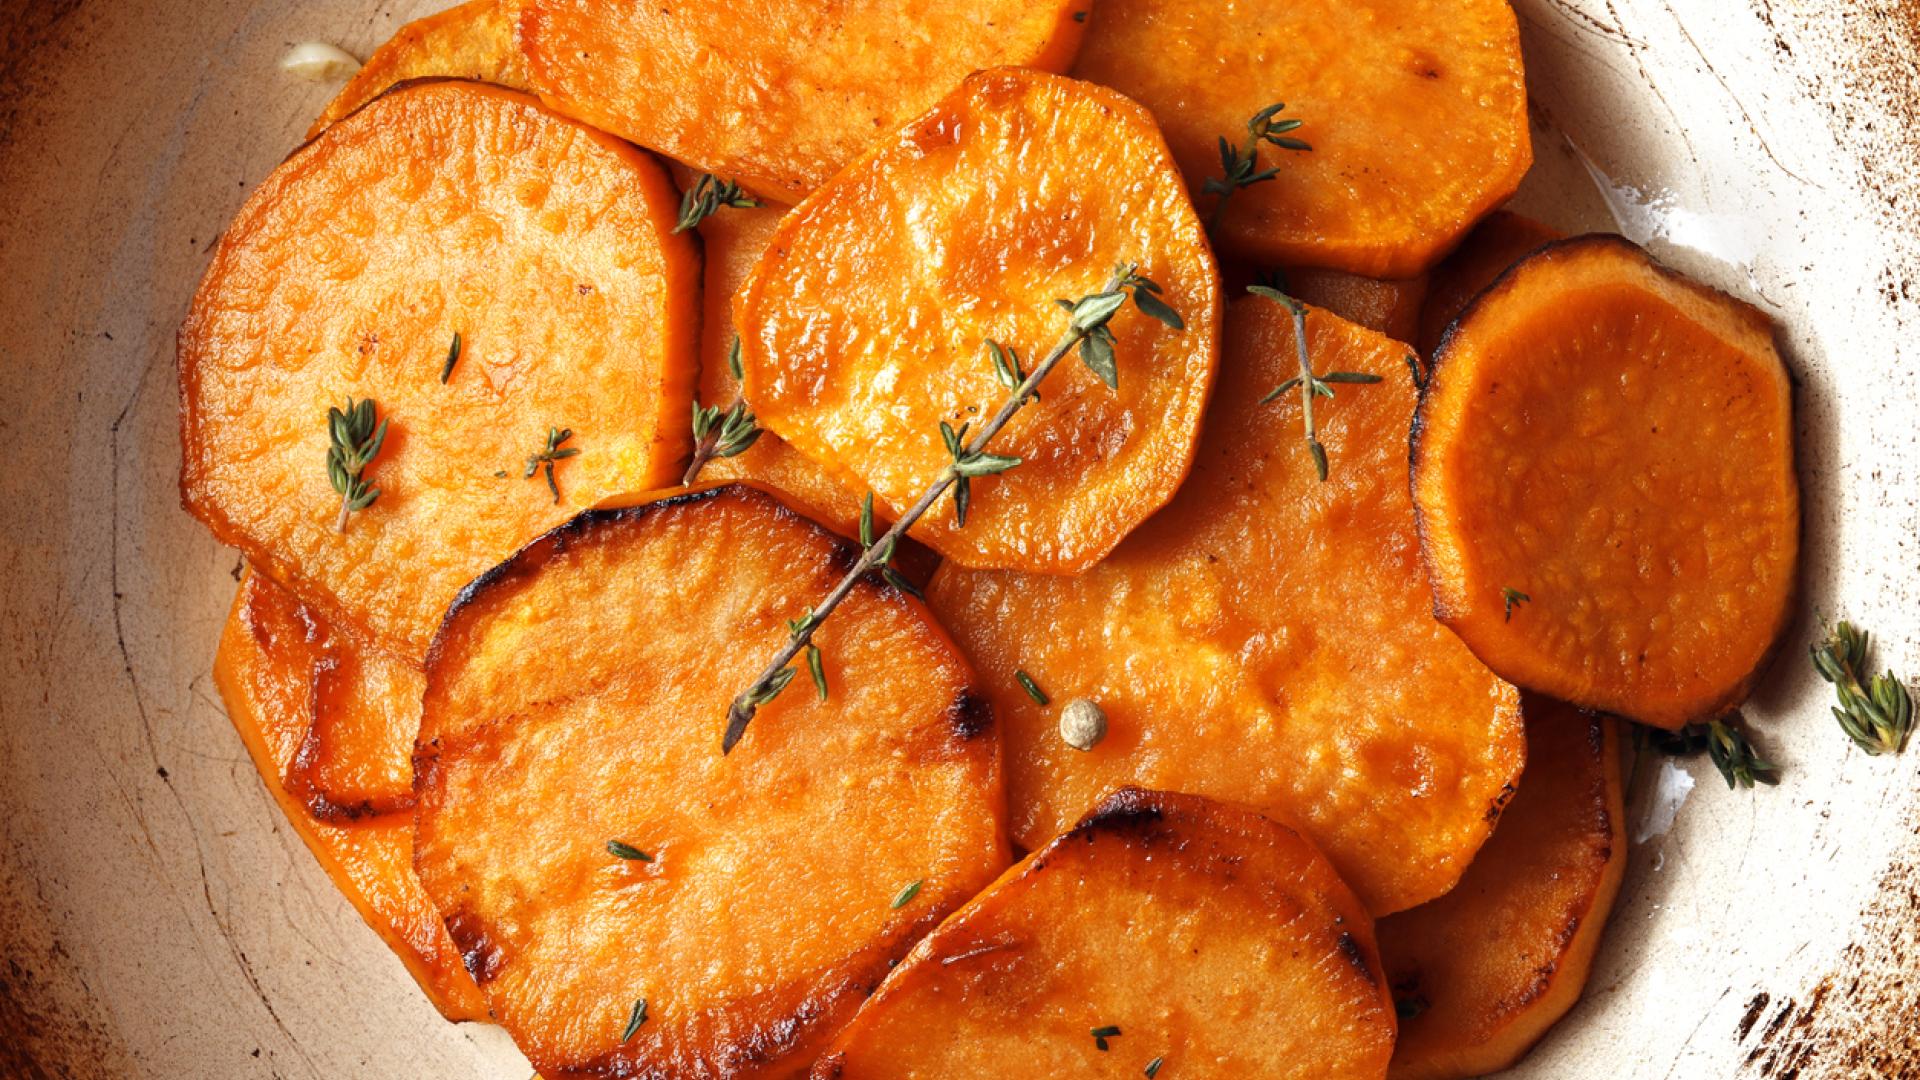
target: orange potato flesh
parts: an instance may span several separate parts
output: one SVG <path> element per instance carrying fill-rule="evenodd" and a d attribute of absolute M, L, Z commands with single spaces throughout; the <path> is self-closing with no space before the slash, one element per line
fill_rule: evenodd
<path fill-rule="evenodd" d="M 413 823 L 409 814 L 387 815 L 346 827 L 313 819 L 304 803 L 283 782 L 309 729 L 315 671 L 329 658 L 329 632 L 318 615 L 264 576 L 248 570 L 222 634 L 214 668 L 215 681 L 230 716 L 263 780 L 293 828 L 341 891 L 405 965 L 443 1015 L 454 1021 L 486 1019 L 485 1005 L 442 924 L 438 912 L 422 889 L 412 867 Z"/>
<path fill-rule="evenodd" d="M 1587 717 L 1562 704 L 1532 695 L 1526 701 L 1529 764 L 1501 823 L 1456 888 L 1444 897 L 1378 922 L 1379 945 L 1401 1016 L 1399 1038 L 1390 1072 L 1392 1080 L 1450 1080 L 1493 1073 L 1515 1064 L 1579 999 L 1624 872 L 1627 857 L 1619 724 L 1610 718 Z"/>
<path fill-rule="evenodd" d="M 1423 355 L 1432 356 L 1447 328 L 1471 302 L 1509 268 L 1533 251 L 1563 237 L 1558 231 L 1525 216 L 1507 211 L 1497 211 L 1478 224 L 1463 242 L 1432 272 L 1431 285 L 1419 317 L 1419 346 Z"/>
<path fill-rule="evenodd" d="M 522 94 L 472 83 L 434 82 L 397 90 L 329 128 L 275 171 L 242 209 L 214 256 L 180 337 L 184 501 L 217 535 L 334 622 L 407 659 L 422 657 L 445 607 L 462 585 L 536 535 L 608 495 L 666 484 L 689 453 L 688 412 L 696 365 L 698 255 L 689 237 L 669 235 L 679 200 L 662 168 L 640 151 L 549 112 Z M 334 520 L 342 499 L 328 483 L 326 411 L 351 397 L 373 398 L 392 429 L 364 478 L 383 492 L 339 533 Z M 542 450 L 551 427 L 571 427 L 577 456 L 557 464 L 558 503 L 540 478 L 521 478 L 527 456 Z M 439 378 L 456 331 L 464 349 L 446 385 Z"/>
<path fill-rule="evenodd" d="M 1381 384 L 1341 386 L 1315 410 L 1332 466 L 1327 483 L 1319 482 L 1303 441 L 1298 392 L 1262 406 L 1259 399 L 1298 371 L 1291 318 L 1276 302 L 1248 297 L 1229 308 L 1223 372 L 1194 471 L 1178 497 L 1101 564 L 1075 578 L 941 568 L 928 588 L 929 603 L 973 659 L 1004 731 L 1015 842 L 1034 847 L 1063 828 L 1102 791 L 1128 782 L 1243 802 L 1300 824 L 1376 915 L 1411 907 L 1449 890 L 1486 837 L 1524 761 L 1518 697 L 1433 619 L 1406 485 L 1405 441 L 1416 398 L 1402 345 L 1323 313 L 1310 311 L 1307 332 L 1316 370 L 1379 374 Z M 1072 749 L 1057 732 L 1059 708 L 1074 697 L 1095 700 L 1109 719 L 1106 738 L 1089 752 Z M 1015 679 L 1023 669 L 1052 701 L 1037 705 Z"/>
<path fill-rule="evenodd" d="M 349 819 L 409 811 L 413 805 L 411 754 L 418 727 L 424 680 L 418 667 L 363 644 L 349 634 L 330 630 L 326 635 L 327 654 L 314 669 L 310 707 L 311 725 L 285 775 L 288 789 L 304 798 L 313 816 L 330 819 Z"/>
<path fill-rule="evenodd" d="M 1075 357 L 1068 357 L 993 442 L 990 452 L 1024 459 L 1013 471 L 974 480 L 969 523 L 956 528 L 951 499 L 943 499 L 912 534 L 959 564 L 1076 573 L 1093 564 L 1170 497 L 1187 471 L 1216 363 L 1220 303 L 1216 267 L 1174 167 L 1149 115 L 1113 92 L 1058 76 L 1008 69 L 974 76 L 949 98 L 818 191 L 783 220 L 734 307 L 742 338 L 746 396 L 765 425 L 858 491 L 872 489 L 883 517 L 904 511 L 950 462 L 938 423 L 984 422 L 1008 396 L 982 346 L 990 338 L 1014 349 L 1030 370 L 1070 327 L 1056 300 L 1097 293 L 1122 261 L 1157 282 L 1187 325 L 1177 332 L 1127 305 L 1111 320 L 1120 385 L 1111 391 Z"/>
<path fill-rule="evenodd" d="M 619 510 L 593 511 L 534 543 L 464 593 L 432 649 L 418 756 L 417 867 L 499 1020 L 546 1076 L 790 1076 L 802 1069 L 912 943 L 1008 864 L 996 734 L 964 660 L 917 600 L 867 579 L 816 634 L 832 696 L 820 702 L 806 670 L 760 714 L 730 757 L 718 750 L 727 705 L 787 639 L 787 623 L 829 590 L 852 555 L 848 545 L 753 488 L 726 486 Z M 651 862 L 616 857 L 606 846 L 616 839 L 648 854 Z M 621 1037 L 639 998 L 648 1017 L 628 1041 Z M 889 906 L 915 880 L 918 893 Z"/>
<path fill-rule="evenodd" d="M 1105 798 L 1075 829 L 1038 851 L 934 931 L 886 981 L 815 1067 L 814 1080 L 963 1080 L 995 1076 L 1138 1076 L 1157 1058 L 1162 1075 L 1200 1080 L 1354 1080 L 1386 1077 L 1396 1018 L 1375 951 L 1370 917 L 1316 849 L 1297 832 L 1239 807 L 1190 796 L 1126 789 Z M 1102 1048 L 1090 1032 L 1117 1027 Z"/>
<path fill-rule="evenodd" d="M 1099 0 L 1073 74 L 1126 93 L 1156 115 L 1204 213 L 1212 214 L 1216 197 L 1202 192 L 1205 180 L 1223 176 L 1217 139 L 1243 144 L 1251 116 L 1278 101 L 1288 105 L 1281 117 L 1304 121 L 1294 136 L 1312 144 L 1308 153 L 1261 145 L 1258 168 L 1278 167 L 1276 178 L 1234 192 L 1213 234 L 1226 251 L 1271 265 L 1321 266 L 1379 278 L 1414 277 L 1440 258 L 1482 216 L 1511 195 L 1532 162 L 1517 21 L 1506 0 L 1246 0 L 1230 5 L 1174 0 Z"/>
<path fill-rule="evenodd" d="M 1459 317 L 1439 351 L 1414 434 L 1414 488 L 1436 612 L 1486 664 L 1511 682 L 1578 705 L 1669 728 L 1719 715 L 1742 702 L 1790 615 L 1795 588 L 1799 522 L 1789 379 L 1765 315 L 1731 298 L 1678 277 L 1618 237 L 1582 237 L 1544 248 L 1511 270 Z"/>
<path fill-rule="evenodd" d="M 465 79 L 517 89 L 526 89 L 525 63 L 514 40 L 511 21 L 500 0 L 473 0 L 406 24 L 390 39 L 379 47 L 329 104 L 306 133 L 309 140 L 319 135 L 325 128 L 400 83 L 415 79 L 436 77 Z"/>
<path fill-rule="evenodd" d="M 929 107 L 974 71 L 1004 65 L 1063 71 L 1079 48 L 1088 0 L 974 0 L 966 4 L 905 0 L 823 5 L 813 0 L 760 0 L 749 8 L 716 0 L 687 0 L 670 4 L 520 0 L 518 29 L 531 83 L 542 98 L 563 111 L 708 172 L 734 180 L 777 202 L 795 203 L 861 154 L 865 148 Z"/>
<path fill-rule="evenodd" d="M 1417 339 L 1420 316 L 1428 288 L 1427 275 L 1398 280 L 1386 280 L 1363 277 L 1342 271 L 1310 268 L 1297 268 L 1284 271 L 1285 290 L 1295 298 L 1398 341 L 1410 343 Z"/>

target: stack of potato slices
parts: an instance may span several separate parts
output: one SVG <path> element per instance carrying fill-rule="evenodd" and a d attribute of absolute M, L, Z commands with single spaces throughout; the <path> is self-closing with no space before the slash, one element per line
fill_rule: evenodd
<path fill-rule="evenodd" d="M 861 4 L 475 0 L 403 28 L 348 84 L 222 237 L 180 337 L 184 504 L 249 562 L 218 652 L 217 682 L 263 780 L 327 871 L 450 1019 L 500 1023 L 544 1077 L 967 1078 L 991 1075 L 1453 1079 L 1510 1066 L 1577 1002 L 1623 875 L 1623 725 L 1685 726 L 1739 705 L 1792 612 L 1798 529 L 1789 384 L 1764 315 L 1667 270 L 1618 237 L 1572 237 L 1500 210 L 1532 163 L 1516 22 L 1504 0 L 1199 4 L 1146 0 Z"/>

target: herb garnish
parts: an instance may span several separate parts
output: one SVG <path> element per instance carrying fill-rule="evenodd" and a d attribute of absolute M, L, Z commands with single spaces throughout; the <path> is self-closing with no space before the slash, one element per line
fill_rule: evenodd
<path fill-rule="evenodd" d="M 874 562 L 881 567 L 880 571 L 889 584 L 919 599 L 924 599 L 923 592 L 896 570 L 891 561 L 894 553 L 895 543 L 891 534 L 880 545 L 876 545 L 874 538 L 873 495 L 870 490 L 863 498 L 859 522 L 859 538 L 863 549 L 879 548 L 874 554 Z"/>
<path fill-rule="evenodd" d="M 1333 372 L 1317 376 L 1313 371 L 1307 340 L 1305 304 L 1279 290 L 1265 285 L 1248 286 L 1248 292 L 1279 302 L 1288 310 L 1293 319 L 1300 374 L 1282 383 L 1260 399 L 1260 404 L 1267 404 L 1297 388 L 1302 390 L 1302 403 L 1305 437 L 1319 480 L 1325 483 L 1329 474 L 1329 464 L 1325 449 L 1318 439 L 1313 407 L 1315 397 L 1334 398 L 1333 384 L 1375 384 L 1383 381 L 1380 376 L 1356 372 Z"/>
<path fill-rule="evenodd" d="M 1156 1077 L 1161 1069 L 1163 1064 L 1163 1057 L 1157 1057 L 1148 1063 L 1144 1070 L 1144 1076 L 1151 1080 Z"/>
<path fill-rule="evenodd" d="M 647 999 L 641 998 L 636 1000 L 627 1023 L 620 1040 L 622 1044 L 629 1041 L 647 1019 L 648 1009 Z"/>
<path fill-rule="evenodd" d="M 1109 1050 L 1109 1039 L 1122 1035 L 1121 1029 L 1116 1025 L 1106 1025 L 1090 1029 L 1090 1035 L 1095 1039 L 1096 1047 L 1103 1052 Z"/>
<path fill-rule="evenodd" d="M 345 409 L 329 408 L 327 420 L 330 442 L 327 458 L 327 469 L 331 486 L 342 498 L 336 521 L 337 530 L 343 533 L 347 530 L 350 514 L 370 506 L 381 495 L 381 489 L 370 485 L 363 479 L 364 470 L 380 452 L 388 427 L 388 419 L 382 419 L 375 426 L 376 404 L 372 398 L 356 401 L 350 395 Z"/>
<path fill-rule="evenodd" d="M 555 462 L 581 454 L 580 448 L 562 448 L 562 444 L 570 440 L 573 434 L 571 429 L 558 429 L 550 427 L 544 448 L 527 458 L 523 478 L 531 478 L 544 467 L 546 480 L 556 505 L 561 500 L 555 477 Z"/>
<path fill-rule="evenodd" d="M 606 850 L 616 857 L 624 860 L 650 863 L 654 861 L 654 856 L 622 841 L 616 839 L 607 841 Z"/>
<path fill-rule="evenodd" d="M 682 485 L 691 485 L 708 462 L 716 458 L 728 458 L 743 453 L 757 441 L 761 433 L 754 416 L 743 401 L 737 401 L 724 413 L 716 406 L 702 407 L 696 399 L 692 407 L 692 430 L 695 442 L 695 451 L 682 481 Z"/>
<path fill-rule="evenodd" d="M 1870 646 L 1870 634 L 1843 620 L 1836 624 L 1826 638 L 1810 648 L 1813 663 L 1822 678 L 1833 685 L 1840 704 L 1831 711 L 1846 734 L 1870 756 L 1903 751 L 1912 730 L 1914 709 L 1910 693 L 1890 669 L 1883 674 L 1863 679 Z"/>
<path fill-rule="evenodd" d="M 1311 144 L 1287 134 L 1300 128 L 1304 122 L 1298 119 L 1274 120 L 1286 107 L 1285 102 L 1277 102 L 1255 113 L 1245 126 L 1249 137 L 1244 145 L 1229 143 L 1225 136 L 1218 137 L 1218 149 L 1224 176 L 1205 180 L 1202 192 L 1219 196 L 1207 221 L 1209 230 L 1217 225 L 1232 194 L 1242 188 L 1274 179 L 1278 173 L 1278 166 L 1258 170 L 1257 153 L 1262 142 L 1287 150 L 1299 152 L 1311 151 Z"/>
<path fill-rule="evenodd" d="M 1015 673 L 1016 680 L 1032 701 L 1036 704 L 1044 706 L 1050 704 L 1050 698 L 1037 684 L 1035 680 L 1023 669 L 1018 669 Z"/>
<path fill-rule="evenodd" d="M 1676 731 L 1648 729 L 1653 748 L 1670 756 L 1684 756 L 1705 750 L 1730 789 L 1755 787 L 1756 782 L 1771 785 L 1779 783 L 1780 766 L 1760 757 L 1745 732 L 1735 726 L 1740 714 L 1735 714 L 1703 724 L 1689 724 Z"/>
<path fill-rule="evenodd" d="M 996 375 L 1001 384 L 1011 390 L 1017 389 L 1025 382 L 1027 375 L 1016 352 L 1012 348 L 1004 346 L 989 338 L 985 343 L 985 348 Z M 1031 400 L 1038 401 L 1040 396 L 1036 390 L 1031 393 Z"/>
<path fill-rule="evenodd" d="M 805 660 L 808 667 L 820 701 L 826 701 L 829 697 L 829 690 L 824 671 L 822 654 L 818 645 L 808 640 L 804 650 Z M 799 620 L 792 620 L 788 623 L 790 634 L 796 638 L 805 633 L 809 633 L 813 627 L 814 619 L 813 612 L 809 608 Z"/>
<path fill-rule="evenodd" d="M 956 525 L 965 527 L 970 501 L 970 482 L 972 478 L 999 474 L 1018 466 L 1023 459 L 1017 457 L 988 454 L 981 450 L 969 448 L 965 441 L 969 423 L 963 423 L 957 431 L 944 421 L 939 424 L 942 439 L 952 459 L 951 471 L 957 476 L 952 483 Z"/>
<path fill-rule="evenodd" d="M 1517 605 L 1531 601 L 1530 595 L 1510 587 L 1503 587 L 1501 591 L 1504 605 L 1504 621 L 1509 622 Z"/>
<path fill-rule="evenodd" d="M 920 892 L 924 883 L 924 879 L 918 879 L 906 885 L 890 902 L 890 910 L 898 910 L 914 899 Z"/>
<path fill-rule="evenodd" d="M 730 704 L 722 744 L 723 754 L 732 751 L 760 706 L 774 699 L 795 675 L 790 663 L 806 647 L 813 631 L 842 603 L 865 574 L 888 563 L 897 541 L 952 487 L 960 481 L 1010 468 L 999 463 L 1018 460 L 985 453 L 986 447 L 1065 356 L 1077 347 L 1086 366 L 1109 387 L 1118 385 L 1108 324 L 1130 294 L 1140 311 L 1177 330 L 1185 330 L 1182 318 L 1159 297 L 1160 286 L 1138 274 L 1134 265 L 1119 266 L 1100 291 L 1073 301 L 1057 301 L 1070 314 L 1067 332 L 968 442 L 956 431 L 949 444 L 953 459 L 882 537 L 871 541 L 836 587 L 813 610 L 810 624 L 804 632 L 793 636 L 762 674 Z M 870 513 L 864 513 L 863 542 L 871 536 Z M 965 508 L 957 498 L 955 514 L 964 520 Z M 897 579 L 888 569 L 888 580 L 898 585 Z"/>
<path fill-rule="evenodd" d="M 452 341 L 440 375 L 440 382 L 444 385 L 448 382 L 462 351 L 462 336 L 457 330 L 453 335 Z"/>
<path fill-rule="evenodd" d="M 749 208 L 762 206 L 759 200 L 745 193 L 736 182 L 721 180 L 710 173 L 701 173 L 692 186 L 683 194 L 677 224 L 672 231 L 676 234 L 695 227 L 722 207 Z"/>

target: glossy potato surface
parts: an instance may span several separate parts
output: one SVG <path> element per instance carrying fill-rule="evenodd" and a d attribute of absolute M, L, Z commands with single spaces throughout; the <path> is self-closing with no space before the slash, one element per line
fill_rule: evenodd
<path fill-rule="evenodd" d="M 1395 1080 L 1453 1080 L 1492 1073 L 1515 1064 L 1579 999 L 1621 881 L 1627 858 L 1619 721 L 1583 715 L 1568 706 L 1532 695 L 1524 701 L 1528 730 L 1528 763 L 1516 794 L 1491 838 L 1454 891 L 1434 901 L 1378 922 L 1379 946 L 1402 1020 L 1390 1075 Z"/>
<path fill-rule="evenodd" d="M 1093 564 L 1170 497 L 1187 470 L 1215 366 L 1219 328 L 1218 272 L 1173 164 L 1149 115 L 1117 94 L 1082 82 L 1034 71 L 983 72 L 814 194 L 784 219 L 734 307 L 743 343 L 746 394 L 764 424 L 810 458 L 831 467 L 855 491 L 873 490 L 883 517 L 903 512 L 950 461 L 938 424 L 982 423 L 1008 396 L 983 348 L 988 338 L 1014 348 L 1030 370 L 1068 330 L 1070 321 L 1054 300 L 1098 293 L 1121 261 L 1159 283 L 1187 326 L 1178 332 L 1126 305 L 1112 318 L 1119 390 L 1111 390 L 1074 357 L 1067 358 L 992 444 L 991 452 L 1023 458 L 1013 471 L 975 480 L 968 524 L 957 529 L 950 498 L 916 524 L 912 535 L 960 564 L 1074 573 Z"/>
<path fill-rule="evenodd" d="M 413 826 L 410 814 L 389 814 L 345 826 L 311 817 L 306 800 L 294 794 L 285 782 L 310 728 L 315 672 L 328 662 L 330 632 L 321 617 L 264 576 L 248 571 L 221 636 L 214 669 L 215 682 L 231 718 L 265 784 L 293 828 L 343 894 L 402 961 L 438 1009 L 451 1020 L 485 1020 L 487 1008 L 433 906 L 422 889 L 412 866 Z"/>
<path fill-rule="evenodd" d="M 1422 307 L 1428 291 L 1427 275 L 1395 280 L 1370 278 L 1335 270 L 1299 268 L 1284 271 L 1286 291 L 1298 299 L 1400 342 L 1413 343 L 1417 338 Z"/>
<path fill-rule="evenodd" d="M 974 71 L 1005 65 L 1060 71 L 1070 65 L 1080 43 L 1089 0 L 970 0 L 962 5 L 931 0 L 879 0 L 823 4 L 815 0 L 760 0 L 750 5 L 714 0 L 646 4 L 629 0 L 519 0 L 518 30 L 532 84 L 543 99 L 571 115 L 786 204 L 797 201 L 906 121 L 934 104 Z"/>
<path fill-rule="evenodd" d="M 243 207 L 217 249 L 180 336 L 184 502 L 219 537 L 328 617 L 404 658 L 419 658 L 458 588 L 530 539 L 608 495 L 667 483 L 689 451 L 688 404 L 693 389 L 700 266 L 690 238 L 669 235 L 679 200 L 662 167 L 632 147 L 553 114 L 525 95 L 472 83 L 436 82 L 401 88 L 333 126 L 275 170 Z M 337 532 L 340 497 L 329 484 L 327 414 L 350 397 L 374 399 L 392 427 L 364 478 L 383 493 Z M 541 478 L 522 479 L 524 464 L 556 427 L 572 428 L 578 456 L 557 463 L 558 503 Z M 455 332 L 464 349 L 446 384 L 440 377 Z"/>
<path fill-rule="evenodd" d="M 401 82 L 423 78 L 460 78 L 517 89 L 526 89 L 525 63 L 514 41 L 512 24 L 504 7 L 506 0 L 471 0 L 402 26 L 391 39 L 381 45 L 329 104 L 306 133 L 310 140 L 332 124 Z"/>
<path fill-rule="evenodd" d="M 916 939 L 1007 866 L 997 735 L 963 658 L 915 599 L 868 580 L 817 632 L 831 697 L 821 702 L 805 670 L 756 719 L 729 757 L 719 752 L 727 705 L 788 638 L 787 625 L 833 586 L 852 554 L 844 543 L 756 489 L 727 486 L 624 509 L 590 512 L 534 543 L 465 592 L 433 647 L 418 756 L 417 867 L 500 1021 L 544 1076 L 789 1076 L 801 1070 Z M 628 1040 L 621 1037 L 640 998 L 648 1017 Z M 617 857 L 608 842 L 628 843 L 650 860 Z"/>
<path fill-rule="evenodd" d="M 1292 135 L 1312 145 L 1310 153 L 1262 145 L 1258 168 L 1278 167 L 1276 178 L 1235 192 L 1213 232 L 1225 250 L 1273 265 L 1323 266 L 1373 277 L 1412 278 L 1438 260 L 1483 215 L 1510 196 L 1532 162 L 1517 19 L 1505 0 L 1098 0 L 1074 74 L 1126 93 L 1156 115 L 1204 213 L 1212 214 L 1215 197 L 1202 192 L 1205 179 L 1224 175 L 1216 140 L 1243 143 L 1249 117 L 1274 103 L 1286 102 L 1284 117 L 1304 121 Z"/>
<path fill-rule="evenodd" d="M 980 1077 L 1138 1077 L 1157 1059 L 1161 1075 L 1199 1080 L 1355 1080 L 1384 1077 L 1394 1041 L 1394 1013 L 1375 950 L 1370 917 L 1321 855 L 1299 833 L 1244 809 L 1197 797 L 1127 789 L 1108 796 L 1070 832 L 1049 843 L 933 932 L 887 980 L 815 1068 L 814 1080 L 973 1080 Z M 1093 1031 L 1117 1028 L 1100 1046 Z"/>
<path fill-rule="evenodd" d="M 942 567 L 929 587 L 929 603 L 976 663 L 1006 735 L 1010 802 L 1016 841 L 1032 848 L 1065 827 L 1104 790 L 1128 782 L 1248 803 L 1298 823 L 1377 915 L 1413 906 L 1449 890 L 1492 828 L 1525 756 L 1517 696 L 1432 617 L 1407 488 L 1406 439 L 1416 399 L 1403 345 L 1314 310 L 1307 321 L 1315 370 L 1376 374 L 1378 385 L 1342 385 L 1315 410 L 1332 469 L 1319 483 L 1303 439 L 1297 392 L 1262 406 L 1261 396 L 1298 372 L 1292 321 L 1280 304 L 1250 296 L 1230 307 L 1222 375 L 1192 476 L 1174 501 L 1092 570 L 1072 578 Z M 1056 730 L 1061 704 L 1082 697 L 1098 702 L 1109 720 L 1105 740 L 1085 753 L 1066 744 Z M 1037 705 L 1015 679 L 1023 669 L 1052 701 Z"/>
<path fill-rule="evenodd" d="M 419 667 L 366 644 L 350 632 L 329 627 L 323 632 L 324 651 L 314 668 L 309 708 L 310 726 L 285 776 L 289 789 L 305 800 L 313 816 L 334 820 L 364 818 L 411 810 L 414 803 L 411 754 L 418 728 L 424 679 Z"/>
<path fill-rule="evenodd" d="M 1446 330 L 1468 305 L 1503 273 L 1533 251 L 1563 237 L 1556 229 L 1522 215 L 1502 210 L 1487 216 L 1432 273 L 1430 287 L 1419 316 L 1419 345 L 1423 355 L 1431 356 L 1440 344 Z"/>
<path fill-rule="evenodd" d="M 1457 320 L 1440 349 L 1415 429 L 1414 487 L 1437 614 L 1494 670 L 1517 684 L 1579 705 L 1670 728 L 1717 716 L 1741 703 L 1793 610 L 1799 527 L 1790 383 L 1766 317 L 1755 309 L 1668 271 L 1624 239 L 1593 235 L 1545 247 L 1506 274 Z"/>

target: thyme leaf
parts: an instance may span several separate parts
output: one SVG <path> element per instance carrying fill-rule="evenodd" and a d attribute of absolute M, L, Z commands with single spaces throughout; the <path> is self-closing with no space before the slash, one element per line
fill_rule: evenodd
<path fill-rule="evenodd" d="M 758 440 L 762 432 L 753 414 L 743 401 L 737 401 L 723 413 L 717 406 L 702 407 L 696 399 L 692 406 L 692 431 L 696 450 L 682 481 L 682 485 L 691 485 L 708 462 L 714 459 L 733 457 L 745 452 Z"/>
<path fill-rule="evenodd" d="M 550 427 L 544 447 L 526 459 L 523 478 L 531 478 L 544 469 L 546 481 L 556 505 L 560 502 L 560 496 L 555 475 L 555 463 L 578 455 L 582 452 L 577 448 L 562 446 L 574 436 L 571 428 L 561 429 Z"/>
<path fill-rule="evenodd" d="M 382 491 L 364 480 L 365 469 L 380 452 L 388 429 L 388 419 L 380 419 L 376 426 L 376 403 L 372 398 L 356 401 L 350 395 L 345 408 L 329 407 L 327 419 L 330 444 L 327 456 L 328 477 L 333 490 L 342 496 L 336 522 L 336 530 L 343 533 L 347 530 L 350 515 L 373 504 Z"/>
<path fill-rule="evenodd" d="M 1898 754 L 1905 748 L 1913 727 L 1914 709 L 1910 691 L 1889 669 L 1883 675 L 1866 676 L 1870 643 L 1870 634 L 1843 620 L 1834 625 L 1825 638 L 1810 648 L 1813 665 L 1824 680 L 1833 685 L 1840 705 L 1831 710 L 1844 732 L 1869 755 Z"/>
<path fill-rule="evenodd" d="M 709 173 L 701 173 L 690 188 L 683 194 L 677 223 L 672 231 L 676 234 L 695 227 L 702 221 L 723 207 L 746 208 L 762 206 L 759 200 L 745 193 L 737 183 L 720 179 Z"/>
<path fill-rule="evenodd" d="M 1324 483 L 1329 478 L 1329 464 L 1326 450 L 1318 438 L 1314 410 L 1314 398 L 1321 397 L 1332 399 L 1335 395 L 1333 385 L 1365 385 L 1383 382 L 1382 377 L 1366 373 L 1337 371 L 1318 376 L 1313 370 L 1307 339 L 1306 306 L 1283 291 L 1267 285 L 1252 285 L 1247 287 L 1250 293 L 1275 301 L 1287 309 L 1293 320 L 1298 363 L 1300 374 L 1282 383 L 1260 399 L 1260 404 L 1267 404 L 1297 389 L 1305 389 L 1301 397 L 1305 440 L 1319 480 Z"/>
<path fill-rule="evenodd" d="M 1230 143 L 1224 136 L 1218 137 L 1218 151 L 1223 175 L 1207 179 L 1202 186 L 1202 192 L 1218 196 L 1207 223 L 1209 231 L 1216 227 L 1232 194 L 1243 188 L 1274 179 L 1279 173 L 1278 166 L 1261 169 L 1258 162 L 1258 151 L 1263 143 L 1294 152 L 1312 151 L 1311 145 L 1289 134 L 1303 126 L 1303 121 L 1291 118 L 1276 119 L 1286 107 L 1285 102 L 1277 102 L 1262 109 L 1251 117 L 1246 125 L 1247 137 L 1245 143 Z"/>

